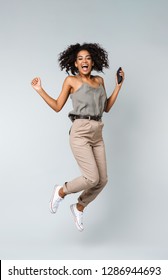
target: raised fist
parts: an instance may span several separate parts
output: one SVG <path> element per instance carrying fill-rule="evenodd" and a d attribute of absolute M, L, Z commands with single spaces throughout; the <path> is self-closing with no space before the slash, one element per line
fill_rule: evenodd
<path fill-rule="evenodd" d="M 42 89 L 41 88 L 41 79 L 38 77 L 37 77 L 33 79 L 31 83 L 32 87 L 36 90 Z"/>

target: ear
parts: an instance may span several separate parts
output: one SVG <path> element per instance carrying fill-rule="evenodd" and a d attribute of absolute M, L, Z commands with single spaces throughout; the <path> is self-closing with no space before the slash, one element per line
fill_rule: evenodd
<path fill-rule="evenodd" d="M 75 60 L 75 66 L 77 69 L 77 62 Z"/>

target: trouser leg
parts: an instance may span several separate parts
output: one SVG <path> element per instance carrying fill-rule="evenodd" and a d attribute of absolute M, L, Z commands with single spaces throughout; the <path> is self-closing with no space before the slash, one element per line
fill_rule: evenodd
<path fill-rule="evenodd" d="M 85 207 L 97 197 L 97 196 L 102 190 L 107 183 L 107 170 L 106 159 L 104 143 L 103 141 L 100 141 L 97 145 L 92 148 L 98 171 L 99 175 L 99 180 L 97 184 L 95 186 L 85 190 L 82 193 L 79 197 L 78 200 L 79 204 L 83 205 Z"/>
<path fill-rule="evenodd" d="M 74 193 L 87 189 L 94 187 L 99 181 L 99 174 L 92 147 L 89 144 L 85 143 L 85 140 L 80 140 L 80 142 L 75 142 L 72 144 L 71 142 L 71 146 L 73 154 L 78 164 L 81 171 L 82 175 L 69 182 L 65 183 L 63 187 L 63 191 L 67 194 Z"/>

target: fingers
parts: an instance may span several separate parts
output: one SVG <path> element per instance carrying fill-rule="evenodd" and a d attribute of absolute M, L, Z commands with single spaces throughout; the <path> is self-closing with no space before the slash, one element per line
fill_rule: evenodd
<path fill-rule="evenodd" d="M 121 88 L 122 85 L 125 77 L 125 74 L 122 68 L 121 69 L 119 72 L 119 74 L 122 78 L 122 81 L 118 84 L 117 72 L 116 75 L 116 83 L 119 88 Z"/>
<path fill-rule="evenodd" d="M 124 71 L 121 69 L 119 72 L 120 76 L 124 76 Z"/>
<path fill-rule="evenodd" d="M 33 79 L 31 83 L 31 85 L 35 86 L 36 85 L 40 82 L 40 78 L 37 77 Z"/>
<path fill-rule="evenodd" d="M 119 74 L 123 79 L 124 81 L 125 74 L 123 70 L 121 69 L 119 73 Z"/>

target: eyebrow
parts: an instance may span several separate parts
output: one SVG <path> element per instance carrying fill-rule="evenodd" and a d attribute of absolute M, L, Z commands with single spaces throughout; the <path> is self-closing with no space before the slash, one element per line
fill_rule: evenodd
<path fill-rule="evenodd" d="M 85 57 L 81 55 L 80 55 L 78 56 L 77 57 L 77 58 L 81 57 Z M 91 57 L 91 55 L 86 55 L 86 57 Z"/>

